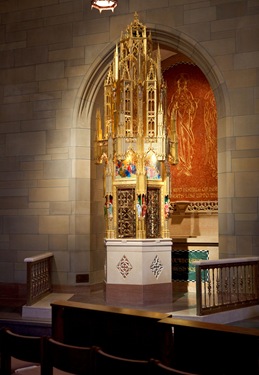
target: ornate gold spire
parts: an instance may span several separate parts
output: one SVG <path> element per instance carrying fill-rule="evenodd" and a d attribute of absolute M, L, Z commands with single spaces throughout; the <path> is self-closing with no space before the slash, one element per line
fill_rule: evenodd
<path fill-rule="evenodd" d="M 95 159 L 98 164 L 105 160 L 105 190 L 106 204 L 111 205 L 114 211 L 112 216 L 107 215 L 107 237 L 123 237 L 126 232 L 129 237 L 145 238 L 148 229 L 149 235 L 155 237 L 168 237 L 168 232 L 165 228 L 164 206 L 166 201 L 167 207 L 170 185 L 170 180 L 164 164 L 168 160 L 167 149 L 168 140 L 167 135 L 166 112 L 166 87 L 162 74 L 160 49 L 154 54 L 151 35 L 147 35 L 147 28 L 139 21 L 137 13 L 135 13 L 133 22 L 122 32 L 119 46 L 115 47 L 114 57 L 104 83 L 104 119 L 102 128 L 99 114 L 96 118 L 97 135 L 95 149 Z M 134 221 L 131 230 L 121 231 L 117 228 L 124 225 L 120 221 L 127 221 L 123 213 L 127 213 L 119 206 L 123 200 L 117 200 L 119 189 L 134 189 L 134 193 L 119 195 L 131 197 L 136 195 L 132 206 Z M 155 191 L 157 205 L 156 210 L 151 209 L 152 195 Z M 151 217 L 151 212 L 156 212 L 155 216 Z M 157 227 L 152 233 L 152 227 Z M 138 208 L 141 207 L 141 216 Z"/>

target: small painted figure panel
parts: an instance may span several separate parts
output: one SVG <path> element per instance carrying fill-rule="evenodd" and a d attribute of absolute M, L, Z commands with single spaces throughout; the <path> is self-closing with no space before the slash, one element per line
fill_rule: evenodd
<path fill-rule="evenodd" d="M 145 169 L 147 177 L 147 179 L 152 180 L 162 179 L 161 178 L 160 168 L 160 164 L 157 160 L 155 153 L 151 151 L 149 151 L 146 156 L 145 163 Z"/>

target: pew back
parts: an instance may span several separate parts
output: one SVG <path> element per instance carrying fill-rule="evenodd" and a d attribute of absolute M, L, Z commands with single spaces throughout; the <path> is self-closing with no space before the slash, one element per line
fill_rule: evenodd
<path fill-rule="evenodd" d="M 160 362 L 160 361 L 155 359 L 151 359 L 150 362 L 150 375 L 199 375 L 189 372 L 182 371 L 165 365 Z"/>
<path fill-rule="evenodd" d="M 197 373 L 213 375 L 245 375 L 243 374 L 255 375 L 259 375 L 259 329 L 248 328 L 198 321 L 173 318 L 167 318 L 159 322 L 159 324 L 170 326 L 173 330 L 173 346 L 174 348 L 171 366 L 184 371 L 192 371 Z"/>
<path fill-rule="evenodd" d="M 6 328 L 1 329 L 1 340 L 2 344 L 1 353 L 1 375 L 10 375 L 19 368 L 31 368 L 31 374 L 35 374 L 39 375 L 41 372 L 41 367 L 43 342 L 43 338 L 39 337 L 29 336 L 17 334 L 13 332 Z"/>
<path fill-rule="evenodd" d="M 57 301 L 51 304 L 52 308 L 52 335 L 54 339 L 71 345 L 86 346 L 96 346 L 100 347 L 106 352 L 115 355 L 123 357 L 148 360 L 151 356 L 165 361 L 164 355 L 168 355 L 168 342 L 171 340 L 172 332 L 170 327 L 162 326 L 157 324 L 158 321 L 169 316 L 169 314 L 133 309 L 115 307 L 68 301 Z M 165 348 L 162 344 L 167 343 Z M 167 341 L 164 336 L 168 336 Z"/>
<path fill-rule="evenodd" d="M 150 364 L 148 360 L 142 360 L 132 359 L 116 356 L 105 352 L 101 349 L 97 347 L 95 354 L 95 375 L 102 375 L 106 373 L 114 375 L 132 375 L 136 374 L 146 375 L 150 375 Z"/>
<path fill-rule="evenodd" d="M 77 375 L 93 375 L 94 355 L 95 351 L 93 347 L 81 347 L 64 344 L 55 340 L 51 338 L 44 338 L 44 356 L 42 366 L 44 375 L 50 375 L 55 374 L 56 369 L 72 374 Z"/>

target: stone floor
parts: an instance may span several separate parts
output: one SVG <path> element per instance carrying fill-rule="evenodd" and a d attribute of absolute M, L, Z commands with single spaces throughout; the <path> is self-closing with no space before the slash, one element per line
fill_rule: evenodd
<path fill-rule="evenodd" d="M 156 312 L 170 313 L 175 318 L 179 318 L 189 320 L 197 320 L 216 323 L 236 325 L 252 328 L 259 328 L 259 306 L 255 306 L 241 309 L 198 317 L 196 314 L 196 294 L 192 292 L 174 292 L 172 298 L 172 302 L 163 304 L 143 305 L 134 306 L 130 305 L 116 305 L 117 307 L 130 308 L 141 310 L 146 310 Z M 60 293 L 53 293 L 44 298 L 32 306 L 21 305 L 21 301 L 17 301 L 17 306 L 4 307 L 0 305 L 0 320 L 33 321 L 39 321 L 51 324 L 51 303 L 60 300 L 67 300 L 77 302 L 96 304 L 107 305 L 103 290 L 99 290 L 87 294 L 81 293 L 76 294 Z"/>

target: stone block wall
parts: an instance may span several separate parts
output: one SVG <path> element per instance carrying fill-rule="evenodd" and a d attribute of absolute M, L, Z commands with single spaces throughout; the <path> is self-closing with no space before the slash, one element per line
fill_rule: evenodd
<path fill-rule="evenodd" d="M 9 0 L 0 2 L 0 283 L 24 283 L 26 279 L 26 266 L 23 262 L 23 258 L 47 251 L 54 252 L 53 283 L 59 285 L 76 285 L 76 274 L 89 274 L 89 283 L 94 284 L 103 281 L 104 248 L 103 243 L 103 209 L 102 168 L 94 164 L 92 151 L 95 126 L 95 108 L 102 105 L 102 83 L 120 34 L 133 19 L 134 11 L 138 12 L 140 20 L 150 28 L 154 39 L 164 48 L 177 50 L 189 57 L 201 68 L 211 84 L 216 98 L 218 114 L 219 248 L 220 257 L 259 255 L 258 193 L 259 189 L 259 121 L 258 78 L 259 56 L 259 5 L 252 1 L 223 1 L 197 2 L 190 0 L 173 1 L 169 0 L 154 1 L 120 0 L 114 12 L 99 12 L 90 8 L 90 0 Z"/>

